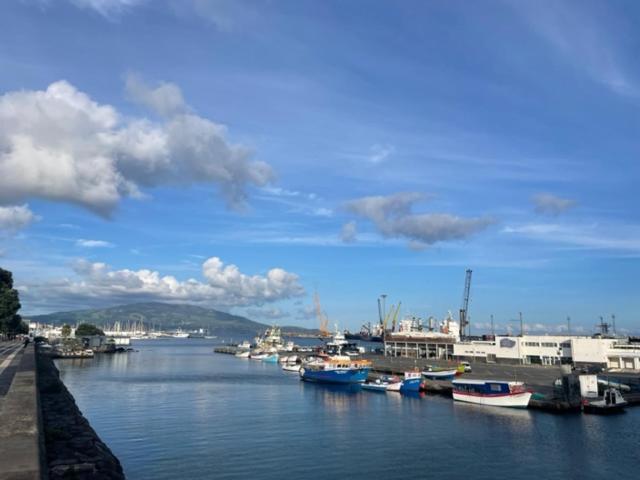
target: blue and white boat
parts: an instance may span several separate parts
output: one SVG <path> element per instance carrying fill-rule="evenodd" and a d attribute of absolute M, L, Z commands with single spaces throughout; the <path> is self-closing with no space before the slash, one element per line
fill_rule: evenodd
<path fill-rule="evenodd" d="M 458 372 L 458 369 L 443 369 L 435 368 L 431 366 L 427 366 L 421 374 L 426 378 L 432 380 L 441 380 L 450 381 L 454 379 Z"/>
<path fill-rule="evenodd" d="M 270 363 L 278 363 L 279 356 L 278 353 L 272 353 L 262 359 L 263 362 Z"/>
<path fill-rule="evenodd" d="M 404 373 L 404 377 L 402 381 L 395 383 L 390 384 L 387 389 L 389 391 L 394 391 L 403 393 L 414 392 L 419 392 L 421 387 L 422 381 L 422 377 L 420 371 L 409 371 Z"/>
<path fill-rule="evenodd" d="M 350 384 L 365 383 L 371 368 L 371 362 L 364 360 L 355 360 L 346 356 L 339 356 L 337 357 L 332 357 L 322 362 L 306 363 L 300 369 L 300 377 L 304 381 L 323 383 L 344 384 Z"/>
<path fill-rule="evenodd" d="M 525 389 L 523 382 L 488 380 L 455 380 L 452 382 L 453 390 L 453 399 L 457 401 L 486 405 L 520 408 L 527 408 L 532 394 L 532 392 Z"/>

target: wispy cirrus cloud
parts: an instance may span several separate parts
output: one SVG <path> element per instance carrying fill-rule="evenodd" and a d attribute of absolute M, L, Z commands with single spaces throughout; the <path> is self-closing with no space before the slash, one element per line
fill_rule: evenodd
<path fill-rule="evenodd" d="M 75 244 L 79 247 L 86 248 L 113 248 L 115 245 L 111 242 L 100 240 L 82 239 L 78 239 Z"/>
<path fill-rule="evenodd" d="M 504 234 L 521 236 L 554 244 L 584 249 L 620 251 L 632 252 L 636 254 L 640 253 L 640 226 L 634 225 L 594 224 L 569 224 L 547 223 L 528 223 L 530 224 L 508 225 L 501 230 Z"/>
<path fill-rule="evenodd" d="M 629 58 L 625 53 L 619 28 L 624 24 L 620 20 L 613 18 L 612 10 L 607 8 L 607 3 L 587 6 L 578 2 L 558 1 L 547 1 L 545 2 L 513 2 L 514 8 L 519 12 L 535 33 L 543 39 L 572 66 L 583 71 L 594 80 L 619 95 L 636 97 L 640 95 L 640 89 L 636 78 L 630 73 L 631 69 L 627 66 L 628 58 L 633 59 L 634 51 Z"/>

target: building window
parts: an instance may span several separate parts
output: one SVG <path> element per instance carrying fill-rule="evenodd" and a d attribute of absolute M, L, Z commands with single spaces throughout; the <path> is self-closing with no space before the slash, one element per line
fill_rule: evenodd
<path fill-rule="evenodd" d="M 557 348 L 557 344 L 556 343 L 546 342 L 542 342 L 541 345 L 543 347 Z"/>
<path fill-rule="evenodd" d="M 537 342 L 525 342 L 525 346 L 530 347 L 538 347 L 541 345 Z"/>
<path fill-rule="evenodd" d="M 571 347 L 571 343 L 569 342 L 563 342 L 559 345 L 564 348 L 569 348 Z"/>

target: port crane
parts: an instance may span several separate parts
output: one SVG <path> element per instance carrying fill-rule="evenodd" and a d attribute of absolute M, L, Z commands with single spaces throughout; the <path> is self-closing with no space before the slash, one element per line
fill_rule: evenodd
<path fill-rule="evenodd" d="M 465 329 L 469 324 L 468 310 L 469 304 L 470 293 L 472 273 L 472 269 L 467 269 L 465 277 L 465 285 L 464 287 L 462 303 L 459 314 L 460 326 L 460 336 L 461 338 L 465 336 Z"/>
<path fill-rule="evenodd" d="M 331 336 L 331 335 L 328 329 L 328 325 L 329 321 L 327 317 L 325 312 L 322 310 L 318 293 L 317 294 L 317 290 L 314 294 L 314 302 L 316 315 L 318 319 L 319 323 L 319 329 L 321 337 L 327 337 Z"/>
<path fill-rule="evenodd" d="M 387 325 L 390 319 L 392 322 L 391 332 L 395 331 L 396 324 L 401 305 L 401 302 L 399 302 L 397 308 L 393 304 L 390 309 L 387 313 L 383 321 L 383 332 L 387 333 Z"/>

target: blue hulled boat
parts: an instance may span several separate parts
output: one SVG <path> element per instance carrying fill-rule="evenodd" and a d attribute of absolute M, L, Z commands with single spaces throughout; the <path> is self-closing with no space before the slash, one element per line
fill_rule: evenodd
<path fill-rule="evenodd" d="M 300 369 L 300 376 L 303 381 L 339 384 L 348 384 L 365 383 L 372 365 L 369 361 L 361 360 L 354 360 L 349 357 L 344 357 L 332 357 L 321 363 L 311 363 L 303 365 Z"/>

